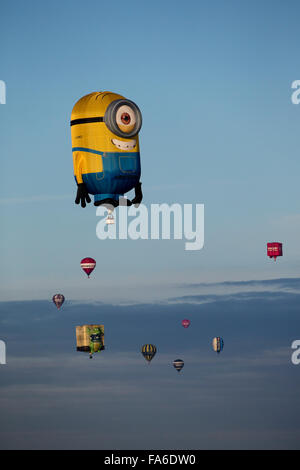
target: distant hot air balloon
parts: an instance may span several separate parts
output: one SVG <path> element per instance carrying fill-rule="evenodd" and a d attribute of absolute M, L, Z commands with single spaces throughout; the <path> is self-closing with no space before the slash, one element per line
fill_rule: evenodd
<path fill-rule="evenodd" d="M 88 279 L 94 269 L 96 265 L 96 261 L 92 258 L 87 257 L 87 258 L 82 259 L 80 264 L 82 269 L 83 269 L 88 276 Z"/>
<path fill-rule="evenodd" d="M 60 309 L 60 308 L 64 302 L 65 300 L 65 299 L 64 295 L 60 294 L 55 294 L 52 299 L 53 303 L 55 304 L 58 309 Z"/>
<path fill-rule="evenodd" d="M 155 346 L 151 344 L 146 344 L 142 346 L 141 351 L 145 359 L 150 363 L 154 356 L 155 356 L 157 349 L 156 351 L 156 346 Z"/>
<path fill-rule="evenodd" d="M 93 354 L 98 353 L 105 349 L 104 342 L 104 325 L 100 324 L 92 324 L 90 325 L 76 326 L 76 335 L 77 351 L 85 352 L 89 353 L 91 359 L 93 356 Z"/>
<path fill-rule="evenodd" d="M 271 258 L 273 257 L 275 262 L 278 256 L 282 256 L 283 254 L 282 247 L 282 243 L 277 242 L 273 242 L 271 243 L 267 243 L 267 255 Z"/>
<path fill-rule="evenodd" d="M 183 319 L 181 323 L 184 328 L 188 328 L 190 325 L 190 320 L 186 319 Z"/>
<path fill-rule="evenodd" d="M 173 361 L 173 365 L 175 369 L 179 372 L 181 371 L 181 370 L 184 366 L 184 361 L 180 359 L 177 359 Z"/>
<path fill-rule="evenodd" d="M 224 346 L 224 342 L 222 338 L 220 337 L 215 337 L 212 342 L 212 345 L 215 352 L 220 353 L 222 350 Z"/>

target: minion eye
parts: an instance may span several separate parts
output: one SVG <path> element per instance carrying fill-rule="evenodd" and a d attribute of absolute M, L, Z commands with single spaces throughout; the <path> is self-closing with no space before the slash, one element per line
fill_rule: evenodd
<path fill-rule="evenodd" d="M 128 100 L 121 99 L 113 101 L 108 107 L 105 114 L 104 119 L 105 122 L 110 131 L 119 136 L 128 138 L 133 136 L 137 134 L 141 127 L 142 122 L 142 118 L 141 113 L 138 107 L 132 102 Z"/>
<path fill-rule="evenodd" d="M 124 105 L 119 107 L 116 113 L 116 123 L 119 128 L 121 131 L 126 133 L 127 134 L 133 131 L 135 127 L 136 123 L 136 119 L 134 110 L 129 106 Z"/>
<path fill-rule="evenodd" d="M 128 113 L 124 113 L 121 115 L 121 119 L 122 123 L 127 125 L 130 124 L 131 120 L 130 115 Z"/>

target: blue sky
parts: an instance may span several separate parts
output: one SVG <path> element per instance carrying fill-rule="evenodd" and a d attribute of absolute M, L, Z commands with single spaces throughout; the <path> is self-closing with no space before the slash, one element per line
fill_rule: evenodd
<path fill-rule="evenodd" d="M 84 297 L 79 261 L 83 256 L 93 256 L 101 267 L 95 274 L 97 280 L 87 295 L 99 299 L 99 281 L 109 289 L 112 283 L 124 292 L 119 298 L 126 299 L 126 287 L 134 285 L 158 298 L 164 294 L 164 284 L 183 280 L 214 281 L 298 276 L 300 262 L 298 235 L 300 228 L 298 134 L 300 107 L 291 103 L 291 83 L 299 78 L 298 29 L 299 2 L 283 3 L 279 1 L 152 2 L 147 4 L 74 0 L 61 2 L 16 2 L 2 6 L 1 49 L 1 78 L 7 84 L 7 104 L 0 107 L 1 131 L 0 211 L 4 227 L 1 235 L 2 257 L 1 292 L 5 300 L 39 298 L 46 298 L 55 291 L 64 289 L 68 297 Z M 203 203 L 205 207 L 205 246 L 200 252 L 186 252 L 181 241 L 124 241 L 101 242 L 95 235 L 97 218 L 92 204 L 84 210 L 74 204 L 76 188 L 74 183 L 69 122 L 72 108 L 77 99 L 93 90 L 109 90 L 119 92 L 136 102 L 142 110 L 144 122 L 140 137 L 144 202 L 149 205 L 153 202 Z M 284 242 L 284 258 L 275 265 L 266 258 L 265 245 L 268 240 Z"/>

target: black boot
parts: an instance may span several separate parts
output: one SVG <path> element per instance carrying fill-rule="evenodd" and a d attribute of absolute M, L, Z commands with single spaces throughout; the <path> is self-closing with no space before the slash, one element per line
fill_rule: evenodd
<path fill-rule="evenodd" d="M 142 183 L 139 182 L 136 186 L 135 189 L 135 196 L 133 200 L 132 199 L 132 204 L 136 205 L 134 206 L 137 207 L 138 207 L 140 203 L 141 203 L 143 198 L 143 194 L 141 188 Z"/>

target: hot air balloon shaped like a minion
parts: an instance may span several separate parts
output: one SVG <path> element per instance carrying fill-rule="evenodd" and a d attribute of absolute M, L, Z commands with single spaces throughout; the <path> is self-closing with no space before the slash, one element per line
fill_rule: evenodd
<path fill-rule="evenodd" d="M 136 104 L 120 95 L 109 92 L 94 92 L 81 98 L 74 106 L 71 117 L 71 126 L 73 161 L 75 178 L 78 188 L 75 202 L 85 208 L 87 202 L 91 202 L 89 194 L 94 195 L 94 205 L 118 206 L 122 197 L 131 189 L 135 189 L 135 196 L 133 200 L 123 199 L 127 205 L 138 204 L 142 201 L 142 195 L 140 179 L 141 170 L 138 134 L 142 124 L 141 112 Z"/>

